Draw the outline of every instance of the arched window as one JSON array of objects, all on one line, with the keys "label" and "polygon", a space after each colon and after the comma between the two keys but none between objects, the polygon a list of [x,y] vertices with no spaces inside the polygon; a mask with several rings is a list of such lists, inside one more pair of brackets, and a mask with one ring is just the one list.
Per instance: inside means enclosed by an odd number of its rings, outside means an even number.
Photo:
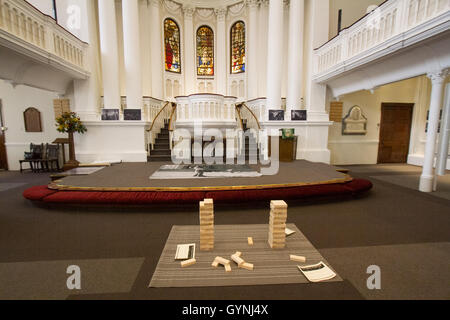
[{"label": "arched window", "polygon": [[245,72],[246,68],[245,35],[245,25],[243,21],[235,22],[231,28],[231,37],[230,41],[231,45],[231,73],[234,74]]},{"label": "arched window", "polygon": [[177,24],[174,20],[167,18],[164,22],[164,31],[165,53],[165,70],[170,72],[181,73],[181,64],[180,41],[180,33],[179,28]]},{"label": "arched window", "polygon": [[207,26],[201,26],[197,31],[197,75],[202,76],[214,76],[214,34],[211,28]]}]

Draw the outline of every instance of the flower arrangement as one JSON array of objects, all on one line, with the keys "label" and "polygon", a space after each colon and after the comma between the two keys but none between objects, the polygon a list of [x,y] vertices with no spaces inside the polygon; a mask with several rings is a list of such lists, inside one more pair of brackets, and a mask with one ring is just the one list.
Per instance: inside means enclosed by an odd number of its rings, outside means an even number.
[{"label": "flower arrangement", "polygon": [[60,117],[56,118],[56,121],[57,131],[63,133],[74,133],[74,132],[82,134],[86,132],[88,130],[87,129],[83,124],[80,119],[75,112],[70,112],[66,113],[63,113]]}]

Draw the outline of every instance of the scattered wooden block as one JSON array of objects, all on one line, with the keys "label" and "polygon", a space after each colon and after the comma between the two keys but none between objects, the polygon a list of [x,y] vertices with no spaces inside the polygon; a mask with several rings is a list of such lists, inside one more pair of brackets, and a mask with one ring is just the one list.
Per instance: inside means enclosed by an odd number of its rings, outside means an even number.
[{"label": "scattered wooden block", "polygon": [[239,267],[250,271],[253,271],[254,269],[254,265],[250,263],[244,263]]},{"label": "scattered wooden block", "polygon": [[183,268],[188,267],[195,264],[196,263],[196,259],[195,258],[193,259],[186,260],[181,262],[181,267]]},{"label": "scattered wooden block", "polygon": [[293,261],[302,263],[306,262],[306,258],[304,256],[290,255],[290,260]]},{"label": "scattered wooden block", "polygon": [[214,260],[212,264],[213,267],[217,268],[219,266],[219,262],[216,260]]},{"label": "scattered wooden block", "polygon": [[253,238],[252,237],[248,237],[248,245],[253,246],[254,245]]},{"label": "scattered wooden block", "polygon": [[226,273],[227,272],[231,272],[232,270],[230,264],[226,264],[227,265],[224,265]]},{"label": "scattered wooden block", "polygon": [[215,262],[216,261],[220,264],[224,265],[224,266],[228,264],[230,264],[230,260],[228,260],[224,258],[218,256],[218,257],[215,258]]},{"label": "scattered wooden block", "polygon": [[231,258],[239,267],[244,263],[246,262],[241,258],[242,257],[235,255],[237,254],[235,254],[231,256]]}]

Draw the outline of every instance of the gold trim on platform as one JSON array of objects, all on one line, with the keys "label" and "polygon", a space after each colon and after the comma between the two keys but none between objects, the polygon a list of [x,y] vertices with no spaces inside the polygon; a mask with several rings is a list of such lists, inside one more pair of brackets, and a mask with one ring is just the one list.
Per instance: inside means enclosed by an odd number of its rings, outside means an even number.
[{"label": "gold trim on platform", "polygon": [[80,187],[60,184],[61,180],[52,182],[48,186],[49,189],[65,191],[104,191],[115,192],[119,191],[138,192],[152,191],[165,192],[182,192],[205,191],[226,191],[249,190],[256,190],[271,189],[286,188],[317,185],[340,184],[351,182],[353,179],[351,176],[346,174],[344,179],[337,179],[315,182],[306,182],[290,183],[278,184],[256,185],[232,186],[218,186],[196,187]]}]

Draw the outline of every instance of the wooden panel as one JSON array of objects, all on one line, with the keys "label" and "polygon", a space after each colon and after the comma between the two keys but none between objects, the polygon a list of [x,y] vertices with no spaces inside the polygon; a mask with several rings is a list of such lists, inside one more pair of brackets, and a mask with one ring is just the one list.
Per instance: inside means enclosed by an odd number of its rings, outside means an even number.
[{"label": "wooden panel", "polygon": [[69,113],[70,111],[70,100],[68,99],[54,99],[53,102],[54,109],[55,119],[61,116],[62,116],[63,113]]},{"label": "wooden panel", "polygon": [[28,132],[42,132],[41,119],[40,111],[35,108],[28,108],[24,113],[25,131]]},{"label": "wooden panel", "polygon": [[330,117],[330,121],[339,122],[341,122],[343,117],[343,102],[339,102],[335,101],[330,103],[330,110],[329,115]]},{"label": "wooden panel", "polygon": [[382,104],[382,109],[380,131],[380,139],[378,157],[378,163],[406,163],[409,150],[411,128],[413,109],[414,104]]},{"label": "wooden panel", "polygon": [[3,116],[2,103],[0,99],[0,169],[7,170],[8,168],[7,162],[7,158],[5,142],[5,135],[3,130],[2,129],[5,125],[3,120]]}]

